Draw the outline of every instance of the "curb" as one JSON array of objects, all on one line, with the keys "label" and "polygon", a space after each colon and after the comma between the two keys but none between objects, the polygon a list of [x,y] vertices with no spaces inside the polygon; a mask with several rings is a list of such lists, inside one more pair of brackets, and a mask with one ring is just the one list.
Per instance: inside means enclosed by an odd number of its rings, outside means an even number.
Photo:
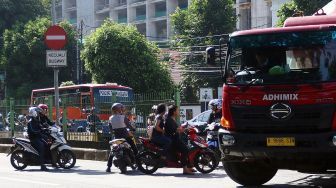
[{"label": "curb", "polygon": [[[75,154],[77,159],[91,160],[100,161],[107,161],[109,153],[109,150],[99,150],[95,149],[77,148],[73,148],[73,150],[72,150]],[[8,153],[10,152],[10,148],[14,145],[12,144],[0,144],[0,153]]]}]

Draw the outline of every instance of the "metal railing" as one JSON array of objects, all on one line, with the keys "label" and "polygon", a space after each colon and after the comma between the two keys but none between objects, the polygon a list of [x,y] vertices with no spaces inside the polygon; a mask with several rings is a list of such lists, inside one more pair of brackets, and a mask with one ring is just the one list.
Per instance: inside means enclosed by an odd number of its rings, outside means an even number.
[{"label": "metal railing", "polygon": [[[83,104],[76,104],[77,100],[76,101],[70,93],[68,98],[65,96],[61,96],[62,102],[61,106],[63,114],[62,118],[63,130],[66,139],[70,141],[89,142],[103,142],[108,140],[113,136],[109,129],[107,120],[104,120],[97,124],[94,131],[90,130],[88,125],[85,119],[68,119],[68,107],[69,105],[81,107]],[[169,92],[148,93],[134,94],[132,101],[126,99],[117,101],[124,104],[132,113],[135,117],[133,122],[136,127],[135,137],[147,137],[147,121],[148,115],[152,113],[152,106],[161,103],[172,104],[179,103],[180,93],[176,91],[171,91]],[[2,114],[0,117],[0,138],[23,137],[23,132],[27,130],[27,121],[20,120],[19,116],[27,115],[30,104],[30,100],[16,100],[12,98],[6,100],[0,101],[0,113]],[[102,111],[107,110],[103,112],[109,116],[111,113],[110,109],[112,104],[114,103],[113,99],[106,99],[95,102],[95,108]],[[38,104],[40,102],[48,103],[49,109],[53,109],[53,96],[43,97],[45,99],[37,99]],[[49,117],[53,117],[53,113],[50,111]],[[10,115],[14,113],[14,117]],[[85,104],[89,106],[89,103]]]}]

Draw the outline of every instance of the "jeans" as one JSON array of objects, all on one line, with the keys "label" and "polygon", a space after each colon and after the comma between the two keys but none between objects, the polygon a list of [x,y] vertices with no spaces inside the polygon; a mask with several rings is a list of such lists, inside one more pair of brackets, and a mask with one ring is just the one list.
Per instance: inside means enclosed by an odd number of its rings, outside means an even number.
[{"label": "jeans", "polygon": [[170,138],[163,135],[156,135],[156,136],[151,139],[151,140],[153,143],[158,145],[162,147],[163,148],[162,155],[167,156],[168,156],[168,152],[170,148],[172,141]]}]

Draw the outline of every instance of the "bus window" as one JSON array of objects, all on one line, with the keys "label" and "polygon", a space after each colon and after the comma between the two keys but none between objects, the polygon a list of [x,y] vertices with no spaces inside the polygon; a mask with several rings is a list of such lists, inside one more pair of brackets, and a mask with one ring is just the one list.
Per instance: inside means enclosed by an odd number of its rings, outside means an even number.
[{"label": "bus window", "polygon": [[91,104],[91,98],[90,93],[82,93],[81,98],[81,108],[87,112],[91,109],[92,105]]}]

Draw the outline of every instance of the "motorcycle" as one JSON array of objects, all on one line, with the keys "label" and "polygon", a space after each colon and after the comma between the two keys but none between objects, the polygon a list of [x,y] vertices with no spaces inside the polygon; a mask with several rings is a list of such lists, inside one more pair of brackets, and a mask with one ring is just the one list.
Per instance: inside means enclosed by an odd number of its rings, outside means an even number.
[{"label": "motorcycle", "polygon": [[[44,140],[47,144],[48,148],[48,152],[46,152],[46,164],[51,164],[56,165],[56,162],[61,168],[68,169],[73,168],[76,162],[76,157],[72,150],[72,148],[67,144],[65,139],[59,128],[53,126],[46,129],[48,135]],[[14,136],[13,140],[14,146],[12,146],[10,151],[7,156],[11,155],[10,160],[11,164],[14,168],[18,170],[22,170],[28,166],[36,166],[40,165],[39,160],[38,153],[36,149],[32,146],[30,140],[25,138],[15,138]]]},{"label": "motorcycle", "polygon": [[113,159],[113,165],[118,168],[119,168],[122,174],[125,174],[127,170],[127,166],[131,167],[133,170],[136,169],[135,162],[135,156],[131,147],[129,143],[124,139],[115,139],[109,142],[111,148],[110,155]]},{"label": "motorcycle", "polygon": [[[146,174],[150,174],[154,173],[157,169],[162,167],[171,168],[183,168],[180,162],[181,154],[176,152],[170,154],[173,155],[164,160],[161,158],[161,154],[162,149],[158,146],[153,143],[147,138],[140,137],[139,139],[145,149],[136,156],[138,169],[142,172]],[[205,174],[213,171],[216,167],[217,159],[213,151],[209,149],[207,144],[205,140],[201,137],[196,134],[196,128],[188,128],[185,132],[187,135],[189,151],[189,155],[188,158],[190,163],[200,172]],[[173,160],[169,160],[168,158],[173,158]]]},{"label": "motorcycle", "polygon": [[222,126],[218,123],[212,123],[208,125],[206,129],[205,129],[207,133],[206,140],[209,148],[214,151],[218,160],[218,162],[220,161],[221,157],[221,152],[219,148],[218,135],[218,131],[221,127]]}]

